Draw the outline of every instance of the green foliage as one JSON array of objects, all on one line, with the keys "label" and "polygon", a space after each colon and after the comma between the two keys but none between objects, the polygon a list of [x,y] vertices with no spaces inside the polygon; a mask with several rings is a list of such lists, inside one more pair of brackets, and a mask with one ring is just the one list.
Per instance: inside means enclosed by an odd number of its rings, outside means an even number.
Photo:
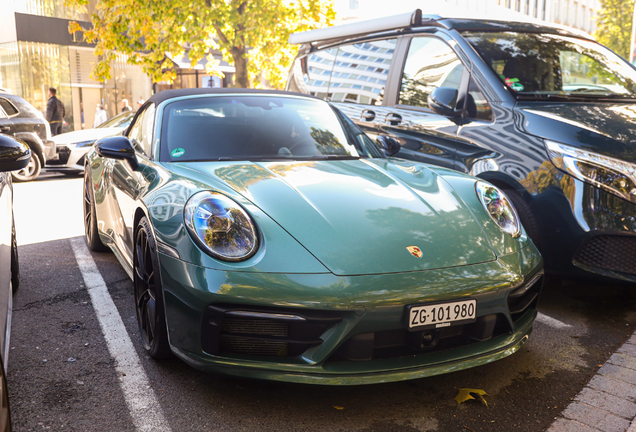
[{"label": "green foliage", "polygon": [[[129,63],[139,65],[155,81],[172,81],[176,76],[175,66],[168,56],[175,57],[183,55],[187,47],[189,51],[189,58],[193,66],[206,56],[208,60],[207,68],[210,73],[222,75],[213,69],[217,62],[208,54],[210,49],[218,49],[222,52],[224,59],[236,67],[235,83],[239,87],[249,87],[251,81],[257,84],[260,77],[266,78],[273,87],[282,87],[297,48],[286,43],[291,33],[309,30],[331,24],[335,16],[332,1],[305,0],[156,0],[139,2],[135,0],[98,0],[95,12],[91,16],[93,29],[82,29],[85,38],[88,42],[97,44],[95,54],[102,57],[91,72],[94,79],[103,80],[110,78],[110,63],[120,53],[127,55]],[[66,0],[67,5],[78,9],[85,8],[89,0]],[[70,23],[69,32],[78,31],[76,23]]]},{"label": "green foliage", "polygon": [[598,42],[608,47],[623,57],[629,60],[629,55],[632,23],[634,8],[634,0],[600,0],[601,9],[598,14],[597,21],[597,28],[594,36]]}]

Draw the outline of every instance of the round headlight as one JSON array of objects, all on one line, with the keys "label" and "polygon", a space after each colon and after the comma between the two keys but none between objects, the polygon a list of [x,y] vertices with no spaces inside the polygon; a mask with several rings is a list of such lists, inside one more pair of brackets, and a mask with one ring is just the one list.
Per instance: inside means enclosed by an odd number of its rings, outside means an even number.
[{"label": "round headlight", "polygon": [[198,245],[215,258],[226,261],[241,261],[250,258],[258,248],[258,237],[255,225],[248,213],[237,203],[223,194],[209,191],[197,192],[186,203],[184,215],[186,227],[192,237]]},{"label": "round headlight", "polygon": [[496,187],[483,181],[477,181],[475,187],[480,201],[490,216],[503,231],[515,238],[521,236],[521,223],[514,207],[504,193]]}]

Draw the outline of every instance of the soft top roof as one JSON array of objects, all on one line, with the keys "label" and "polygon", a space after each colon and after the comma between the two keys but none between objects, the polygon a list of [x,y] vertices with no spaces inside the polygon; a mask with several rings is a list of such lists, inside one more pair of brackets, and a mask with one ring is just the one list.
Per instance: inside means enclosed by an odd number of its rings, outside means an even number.
[{"label": "soft top roof", "polygon": [[196,88],[192,89],[182,89],[164,90],[157,93],[148,99],[146,103],[152,103],[159,104],[167,100],[185,96],[197,95],[220,94],[232,95],[245,94],[263,95],[282,96],[290,96],[288,95],[300,96],[311,99],[322,100],[311,96],[304,94],[275,90],[245,89],[241,88]]}]

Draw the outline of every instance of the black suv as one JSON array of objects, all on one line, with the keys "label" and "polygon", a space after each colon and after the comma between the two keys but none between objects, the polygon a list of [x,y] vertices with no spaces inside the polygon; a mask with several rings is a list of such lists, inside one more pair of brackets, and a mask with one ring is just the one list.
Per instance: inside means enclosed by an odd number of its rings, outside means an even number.
[{"label": "black suv", "polygon": [[[302,44],[286,85],[288,90],[311,94],[331,101],[385,148],[386,152],[398,157],[421,161],[476,175],[504,189],[517,208],[525,228],[545,257],[546,270],[552,274],[587,277],[593,274],[617,280],[636,281],[636,71],[630,64],[582,32],[527,23],[456,19],[422,15],[418,9],[413,13],[291,35],[290,43]],[[386,145],[396,140],[401,146]]]},{"label": "black suv", "polygon": [[55,144],[51,139],[50,126],[41,113],[21,97],[4,92],[0,92],[0,132],[20,139],[28,144],[32,151],[31,159],[26,167],[11,174],[15,182],[35,180],[45,165],[46,160],[53,158],[55,154]]}]

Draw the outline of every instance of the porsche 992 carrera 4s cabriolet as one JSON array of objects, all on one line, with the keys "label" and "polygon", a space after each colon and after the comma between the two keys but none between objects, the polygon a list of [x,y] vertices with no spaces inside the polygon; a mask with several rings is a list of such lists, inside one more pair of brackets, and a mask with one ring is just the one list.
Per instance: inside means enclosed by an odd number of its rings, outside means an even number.
[{"label": "porsche 992 carrera 4s cabriolet", "polygon": [[86,239],[92,251],[111,249],[132,279],[141,338],[147,354],[156,359],[174,354],[196,368],[248,377],[321,384],[366,384],[424,377],[477,366],[508,356],[518,350],[531,333],[542,283],[543,260],[522,227],[513,206],[502,191],[483,181],[451,170],[389,157],[400,149],[398,140],[381,136],[374,142],[330,103],[308,96],[282,92],[233,89],[190,89],[158,92],[145,103],[124,135],[100,139],[86,157],[84,196]]}]

